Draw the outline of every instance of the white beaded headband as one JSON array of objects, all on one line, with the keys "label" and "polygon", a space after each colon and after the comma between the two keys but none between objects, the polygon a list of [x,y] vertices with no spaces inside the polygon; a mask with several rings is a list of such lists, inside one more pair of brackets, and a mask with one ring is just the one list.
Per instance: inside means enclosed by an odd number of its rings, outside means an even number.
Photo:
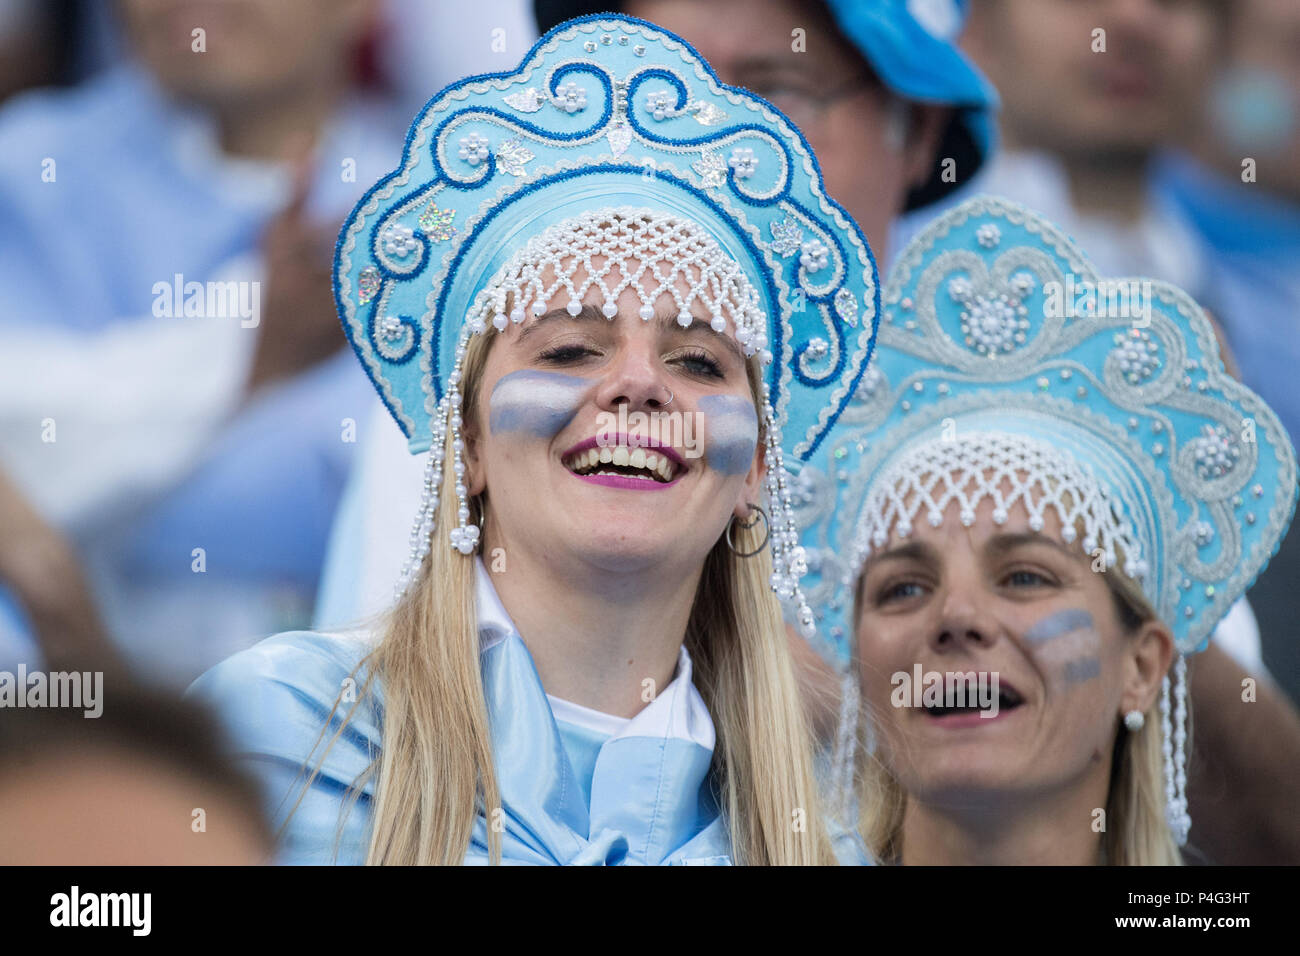
[{"label": "white beaded headband", "polygon": [[747,357],[759,353],[765,365],[773,359],[767,348],[766,319],[760,307],[758,295],[740,266],[697,224],[686,218],[647,209],[624,208],[592,210],[550,227],[528,241],[475,298],[466,322],[471,332],[481,332],[490,324],[499,331],[524,321],[528,312],[539,317],[562,288],[568,293],[567,310],[576,317],[590,289],[600,290],[602,314],[612,320],[617,313],[617,301],[626,288],[634,289],[641,304],[639,314],[644,321],[653,318],[657,300],[665,294],[674,300],[679,325],[687,328],[696,319],[691,307],[697,307],[714,331],[724,333],[730,318],[735,337]]},{"label": "white beaded headband", "polygon": [[1116,565],[1118,553],[1124,554],[1124,574],[1141,583],[1149,569],[1119,503],[1110,496],[1091,470],[1069,453],[1031,436],[1005,432],[968,432],[948,438],[931,438],[913,447],[880,472],[870,487],[861,513],[845,580],[850,589],[872,551],[885,545],[891,531],[906,539],[921,516],[933,527],[938,527],[950,502],[959,502],[959,518],[966,527],[972,526],[980,502],[992,500],[994,524],[1003,525],[1018,502],[1027,510],[1031,530],[1042,531],[1046,511],[1054,511],[1062,526],[1061,535],[1067,544],[1077,541],[1076,525],[1083,526],[1082,550],[1089,555],[1099,549],[1105,556],[1107,568]]}]

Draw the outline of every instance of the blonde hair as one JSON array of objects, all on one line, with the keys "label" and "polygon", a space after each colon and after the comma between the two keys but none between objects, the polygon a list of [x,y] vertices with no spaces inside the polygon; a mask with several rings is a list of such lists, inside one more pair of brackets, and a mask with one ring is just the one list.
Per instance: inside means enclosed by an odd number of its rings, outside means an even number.
[{"label": "blonde hair", "polygon": [[[372,693],[374,680],[383,682],[383,742],[379,759],[352,785],[352,803],[367,778],[376,778],[368,864],[461,864],[467,854],[476,817],[500,806],[480,663],[475,594],[475,561],[451,550],[443,538],[457,522],[454,472],[444,468],[434,541],[412,587],[387,616],[380,644],[357,667],[368,671],[357,701]],[[767,549],[751,558],[738,558],[720,537],[706,558],[684,639],[693,662],[693,679],[715,723],[716,743],[712,767],[720,810],[729,828],[733,860],[746,864],[835,864],[822,815],[814,775],[810,731],[800,702],[779,605],[768,584],[773,569]],[[463,367],[464,421],[472,421],[492,335],[471,336]],[[734,529],[740,551],[754,550],[763,524],[748,530]],[[501,836],[488,827],[490,861],[501,861]],[[752,393],[760,393],[757,362],[747,363]],[[483,514],[484,500],[476,499],[471,507],[473,521]],[[449,462],[451,433],[443,450]]]},{"label": "blonde hair", "polygon": [[[1119,724],[1112,747],[1112,758],[1101,850],[1104,863],[1111,865],[1178,865],[1183,862],[1165,817],[1161,724],[1157,701],[1148,709],[1143,729],[1132,733]],[[860,746],[855,771],[859,808],[858,828],[872,856],[884,862],[901,861],[903,823],[908,797],[895,775],[879,756]],[[1103,573],[1125,631],[1130,634],[1158,616],[1136,583],[1111,567]],[[864,699],[862,710],[865,719],[871,719]],[[856,622],[861,602],[855,600],[854,618]]]}]

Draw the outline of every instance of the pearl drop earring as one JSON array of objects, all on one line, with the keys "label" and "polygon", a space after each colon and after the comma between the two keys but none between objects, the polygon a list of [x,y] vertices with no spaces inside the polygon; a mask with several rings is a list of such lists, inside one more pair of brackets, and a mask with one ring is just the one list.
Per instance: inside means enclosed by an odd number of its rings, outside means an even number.
[{"label": "pearl drop earring", "polygon": [[1146,722],[1143,714],[1140,710],[1134,709],[1127,712],[1124,717],[1124,724],[1128,731],[1132,732],[1136,732],[1141,730]]}]

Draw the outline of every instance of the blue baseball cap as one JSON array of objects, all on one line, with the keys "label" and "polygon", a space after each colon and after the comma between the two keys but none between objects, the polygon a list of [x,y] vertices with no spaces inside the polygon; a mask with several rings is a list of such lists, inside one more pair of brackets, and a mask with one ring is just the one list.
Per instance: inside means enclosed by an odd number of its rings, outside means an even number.
[{"label": "blue baseball cap", "polygon": [[[884,85],[904,100],[951,107],[955,111],[942,137],[930,177],[908,195],[906,210],[910,211],[934,203],[970,180],[995,147],[995,127],[992,114],[998,105],[997,91],[955,44],[968,14],[968,0],[822,0],[844,38],[859,51]],[[533,6],[539,29],[544,32],[572,17],[603,12],[619,6],[618,0],[534,0]],[[944,181],[944,162],[947,158],[955,162],[953,181]]]},{"label": "blue baseball cap", "polygon": [[[908,196],[908,211],[933,203],[970,180],[995,146],[995,131],[992,113],[999,106],[996,90],[956,45],[968,12],[968,0],[824,0],[842,34],[856,47],[888,88],[905,100],[952,107],[955,111],[943,136],[930,178]],[[955,159],[955,182],[943,180],[943,159]]]}]

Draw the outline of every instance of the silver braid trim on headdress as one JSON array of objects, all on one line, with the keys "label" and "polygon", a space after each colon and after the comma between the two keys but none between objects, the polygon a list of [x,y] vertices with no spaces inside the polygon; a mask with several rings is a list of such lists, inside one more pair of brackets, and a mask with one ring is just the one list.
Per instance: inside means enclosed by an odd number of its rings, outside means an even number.
[{"label": "silver braid trim on headdress", "polygon": [[430,548],[436,521],[443,473],[447,431],[452,435],[452,465],[455,476],[458,525],[448,533],[450,547],[467,556],[474,554],[479,543],[480,527],[471,523],[463,457],[464,445],[461,429],[463,423],[460,386],[466,342],[462,335],[453,371],[448,379],[448,388],[431,419],[431,444],[424,472],[421,500],[409,541],[410,549],[395,588],[395,599],[400,600],[411,587]]},{"label": "silver braid trim on headdress", "polygon": [[463,555],[470,556],[476,551],[480,534],[479,527],[470,523],[470,514],[467,488],[465,484],[465,465],[463,460],[464,444],[461,432],[462,421],[462,403],[460,388],[462,365],[466,348],[465,339],[463,335],[458,347],[453,370],[448,380],[449,427],[451,431],[452,443],[453,471],[455,476],[455,490],[458,504],[457,513],[458,525],[448,533],[449,545]]},{"label": "silver braid trim on headdress", "polygon": [[[1166,803],[1166,820],[1179,847],[1186,845],[1192,822],[1189,814],[1186,793],[1187,690],[1186,657],[1180,654],[1175,663],[1173,680],[1167,674],[1162,682],[1160,705],[1163,765]],[[1171,722],[1171,685],[1174,702]]]},{"label": "silver braid trim on headdress", "polygon": [[431,537],[436,521],[443,467],[443,454],[445,435],[445,418],[447,398],[439,402],[438,411],[431,420],[432,441],[424,469],[420,505],[410,534],[408,555],[402,566],[394,592],[394,600],[400,600],[406,593],[415,579],[429,549]]},{"label": "silver braid trim on headdress", "polygon": [[769,386],[764,382],[762,391],[766,441],[765,457],[766,469],[766,487],[771,513],[771,539],[773,571],[770,583],[773,591],[781,601],[792,603],[795,608],[801,634],[809,640],[817,633],[815,617],[803,593],[800,582],[807,570],[805,549],[799,543],[799,533],[796,525],[791,501],[789,476],[784,467],[784,455],[779,442],[779,432],[769,397]]}]

